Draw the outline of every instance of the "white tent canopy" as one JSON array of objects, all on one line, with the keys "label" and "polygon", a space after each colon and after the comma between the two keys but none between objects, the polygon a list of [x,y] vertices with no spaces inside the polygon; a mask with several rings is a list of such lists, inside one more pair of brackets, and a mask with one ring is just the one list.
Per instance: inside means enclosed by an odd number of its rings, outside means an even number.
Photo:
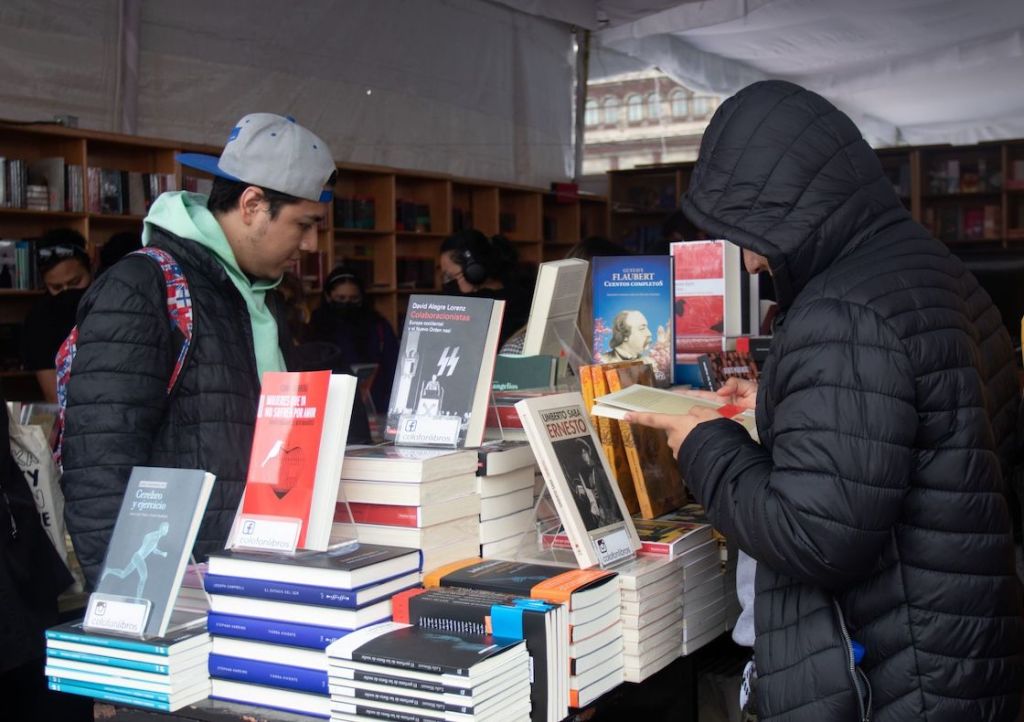
[{"label": "white tent canopy", "polygon": [[592,30],[591,78],[655,66],[694,89],[728,95],[757,78],[788,78],[820,92],[849,113],[874,144],[959,142],[1024,136],[1024,0],[501,0],[298,0],[294,2],[207,0],[4,0],[0,9],[0,117],[22,121],[47,120],[60,113],[78,116],[82,127],[217,144],[240,115],[257,110],[290,113],[322,135],[340,160],[542,185],[573,174],[573,27]]},{"label": "white tent canopy", "polygon": [[[595,17],[606,16],[608,21],[596,33],[592,77],[620,67],[626,59],[657,67],[688,87],[727,96],[757,79],[776,78],[791,80],[819,92],[851,115],[874,144],[964,143],[1024,136],[1024,3],[1020,0],[720,0],[666,3],[653,0],[596,2]],[[635,12],[643,8],[650,11],[637,18]]]}]

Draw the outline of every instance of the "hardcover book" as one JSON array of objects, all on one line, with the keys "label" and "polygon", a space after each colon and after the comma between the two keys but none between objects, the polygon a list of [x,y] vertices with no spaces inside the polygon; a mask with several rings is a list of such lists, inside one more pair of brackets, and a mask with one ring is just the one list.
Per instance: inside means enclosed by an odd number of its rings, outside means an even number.
[{"label": "hardcover book", "polygon": [[[162,637],[167,634],[174,606],[214,481],[213,475],[203,471],[149,467],[134,467],[128,482],[96,589],[96,595],[141,599],[149,602],[150,610],[145,629],[145,637]],[[96,608],[105,603],[97,600]]]},{"label": "hardcover book", "polygon": [[722,350],[724,337],[742,335],[741,262],[740,248],[724,240],[675,242],[671,244],[674,280],[673,298],[676,364],[681,363],[680,354]]},{"label": "hardcover book", "polygon": [[[247,481],[239,515],[232,533],[232,546],[244,542],[253,519],[267,518],[293,521],[297,523],[297,547],[321,551],[328,547],[334,504],[337,497],[345,445],[357,381],[354,376],[333,374],[329,371],[308,372],[269,372],[264,374],[256,421]],[[278,550],[291,551],[296,544],[278,546]]]},{"label": "hardcover book", "polygon": [[534,356],[542,354],[559,358],[574,348],[578,331],[578,315],[590,263],[581,259],[564,259],[540,263],[523,348],[523,356]]},{"label": "hardcover book", "polygon": [[652,367],[656,386],[671,385],[673,372],[672,263],[670,256],[631,256],[627,257],[597,257],[593,262],[594,342],[593,353],[595,362],[602,363],[640,359]]},{"label": "hardcover book", "polygon": [[573,551],[581,568],[585,568],[632,556],[640,544],[626,506],[591,425],[581,395],[575,392],[521,400],[516,407],[563,526],[573,544]]},{"label": "hardcover book", "polygon": [[384,435],[399,444],[471,447],[479,446],[483,438],[488,396],[490,392],[499,332],[504,309],[504,301],[467,297],[414,295],[410,297]]}]

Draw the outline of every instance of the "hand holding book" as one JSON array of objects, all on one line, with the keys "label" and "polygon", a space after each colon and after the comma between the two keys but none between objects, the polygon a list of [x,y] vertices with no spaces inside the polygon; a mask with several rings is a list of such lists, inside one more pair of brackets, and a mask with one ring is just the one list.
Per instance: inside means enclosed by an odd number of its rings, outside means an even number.
[{"label": "hand holding book", "polygon": [[757,382],[736,377],[729,377],[720,388],[714,391],[686,390],[685,394],[696,396],[714,401],[718,403],[738,406],[745,410],[754,410],[756,405],[757,387]]},{"label": "hand holding book", "polygon": [[625,415],[625,421],[663,430],[667,433],[667,442],[672,452],[674,457],[678,457],[679,449],[687,437],[699,423],[723,418],[722,414],[717,410],[711,408],[695,406],[686,413],[679,415],[673,414],[642,412],[630,412]]}]

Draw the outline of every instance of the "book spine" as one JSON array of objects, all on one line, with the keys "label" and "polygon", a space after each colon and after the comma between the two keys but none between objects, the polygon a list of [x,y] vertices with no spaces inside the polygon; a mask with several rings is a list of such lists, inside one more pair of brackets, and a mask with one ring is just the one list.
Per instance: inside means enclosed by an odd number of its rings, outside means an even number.
[{"label": "book spine", "polygon": [[[86,682],[74,683],[66,682],[50,676],[48,684],[49,690],[89,697],[102,701],[126,704],[167,712],[171,712],[169,701],[150,698],[142,695],[151,694],[134,690],[129,694],[122,688],[112,687],[105,685],[94,685]],[[167,697],[158,693],[152,693],[158,696]]]},{"label": "book spine", "polygon": [[[420,520],[419,507],[354,502],[350,502],[349,507],[356,523],[416,528],[420,526]],[[337,513],[334,518],[337,520]]]},{"label": "book spine", "polygon": [[205,590],[212,594],[222,594],[236,596],[351,609],[358,607],[359,599],[357,591],[258,579],[208,574],[204,581]]},{"label": "book spine", "polygon": [[47,648],[47,658],[71,660],[108,666],[166,675],[170,673],[169,665],[128,660],[114,657],[57,648]]},{"label": "book spine", "polygon": [[352,659],[357,662],[389,668],[402,669],[433,674],[444,674],[461,677],[469,677],[469,668],[456,667],[435,663],[405,659],[400,657],[361,652],[357,648],[353,653]]},{"label": "book spine", "polygon": [[97,636],[85,633],[74,633],[51,629],[46,631],[46,638],[114,649],[120,649],[154,654],[168,656],[168,647],[125,639],[119,639]]},{"label": "book spine", "polygon": [[349,630],[291,623],[274,620],[253,618],[214,612],[209,612],[207,621],[209,632],[223,636],[297,646],[316,649],[325,649],[329,644],[345,635]]},{"label": "book spine", "polygon": [[327,672],[284,664],[271,663],[212,653],[209,656],[209,672],[212,677],[288,689],[316,694],[329,694]]},{"label": "book spine", "polygon": [[388,722],[444,722],[445,716],[427,716],[406,712],[400,712],[388,709],[383,709],[355,704],[335,703],[342,710],[361,718],[388,720]]},{"label": "book spine", "polygon": [[353,681],[392,687],[406,690],[430,693],[463,696],[471,696],[473,688],[466,688],[450,686],[437,682],[402,677],[361,670],[352,670],[352,677]]},{"label": "book spine", "polygon": [[[359,688],[352,688],[355,699],[373,702],[407,706],[444,713],[448,707],[444,702],[406,695],[402,695]],[[453,707],[452,711],[469,709],[472,714],[472,708],[458,707]]]}]

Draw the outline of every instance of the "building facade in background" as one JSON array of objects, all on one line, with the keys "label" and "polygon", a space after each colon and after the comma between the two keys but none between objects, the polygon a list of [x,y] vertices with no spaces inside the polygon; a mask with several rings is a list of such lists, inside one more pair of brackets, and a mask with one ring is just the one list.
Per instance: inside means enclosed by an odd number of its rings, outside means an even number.
[{"label": "building facade in background", "polygon": [[655,69],[646,71],[629,73],[589,82],[585,113],[583,176],[599,176],[610,170],[625,169],[645,165],[696,160],[702,134],[721,98],[694,92]]}]

